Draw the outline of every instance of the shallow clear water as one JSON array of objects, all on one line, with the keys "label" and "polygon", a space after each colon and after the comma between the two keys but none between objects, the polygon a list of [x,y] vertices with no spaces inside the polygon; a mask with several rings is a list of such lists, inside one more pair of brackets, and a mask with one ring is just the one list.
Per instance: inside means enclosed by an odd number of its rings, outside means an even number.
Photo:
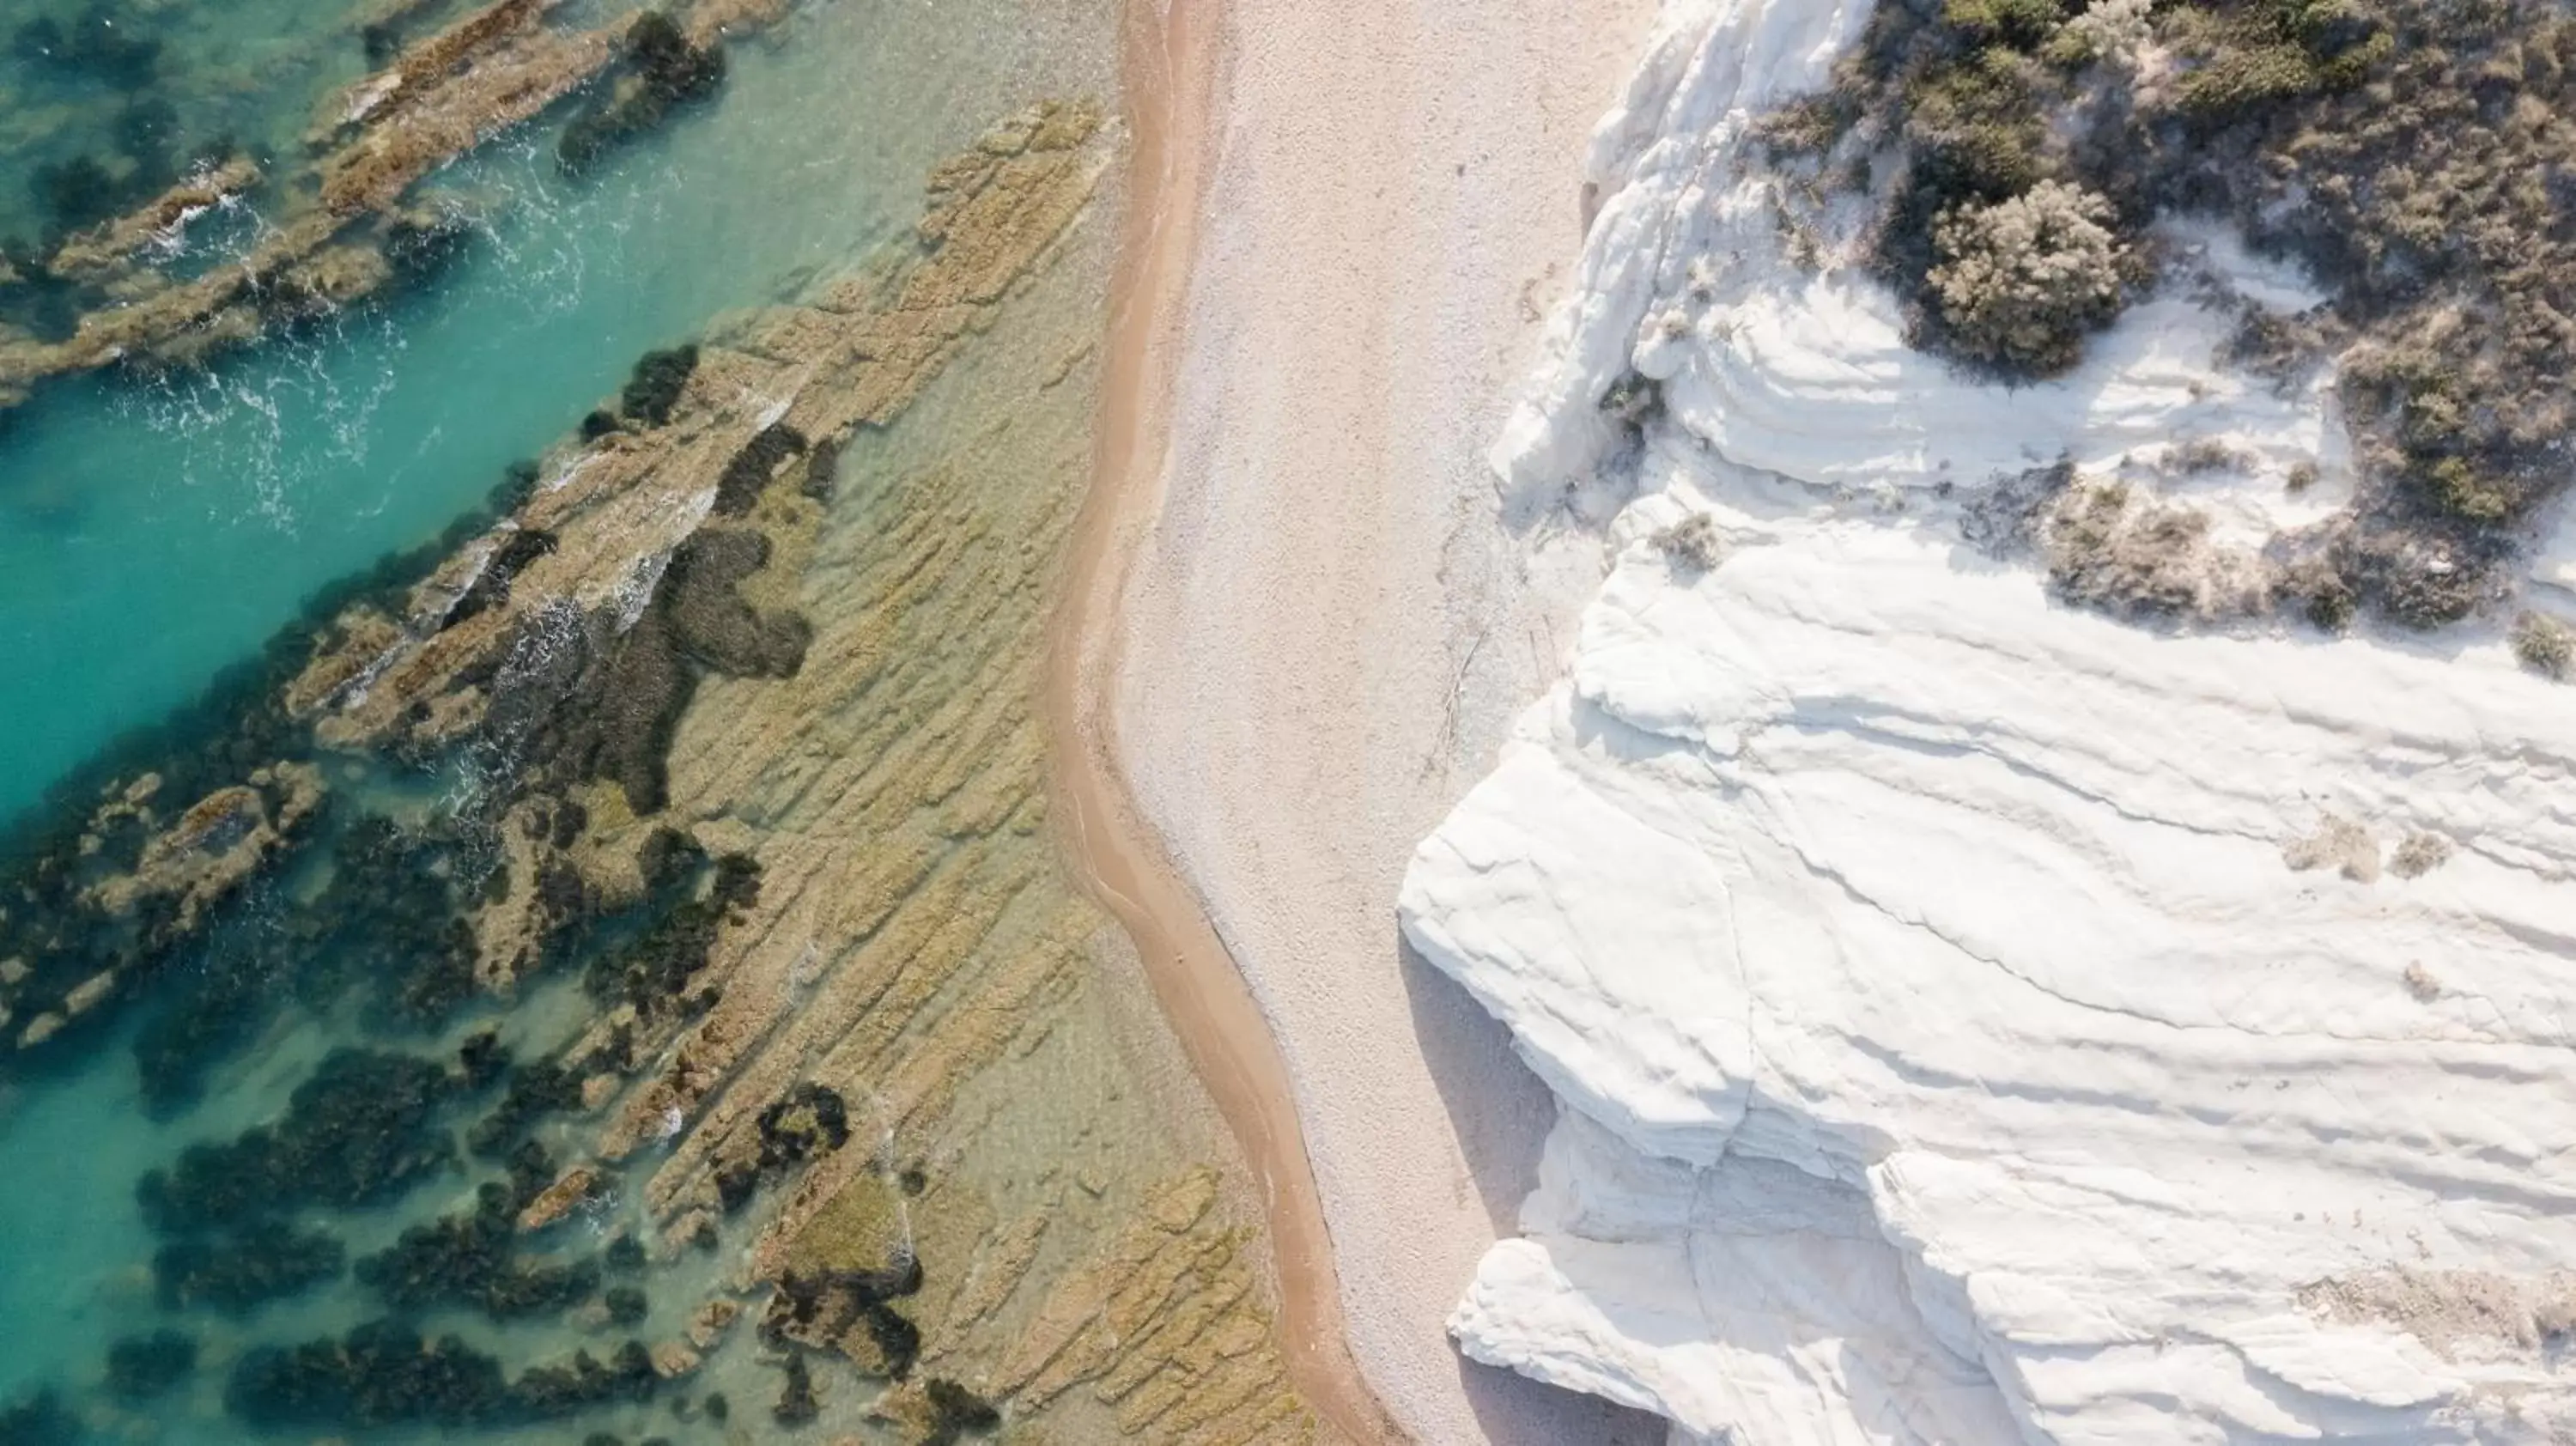
[{"label": "shallow clear water", "polygon": [[106,377],[60,383],[0,435],[0,680],[0,818],[24,806],[107,735],[179,703],[288,619],[307,592],[387,551],[423,543],[617,387],[637,353],[685,338],[722,309],[781,299],[818,272],[846,264],[915,218],[924,171],[1014,104],[1096,71],[1064,59],[1100,45],[1078,6],[816,0],[773,35],[735,46],[724,97],[576,184],[556,175],[552,125],[507,138],[435,179],[433,189],[491,217],[463,262],[428,294],[342,317],[322,332],[254,351],[209,377],[143,386]]},{"label": "shallow clear water", "polygon": [[[391,551],[422,545],[481,502],[515,459],[534,457],[623,382],[638,353],[692,336],[725,309],[778,301],[855,262],[914,222],[925,171],[1012,107],[1036,97],[1102,92],[1109,50],[1108,5],[997,0],[811,0],[769,35],[734,45],[723,96],[577,182],[559,176],[552,152],[561,114],[499,139],[434,177],[423,194],[477,226],[464,258],[428,287],[224,359],[212,372],[154,382],[107,374],[52,382],[0,426],[0,817],[43,818],[43,793],[123,731],[154,723],[260,647],[317,590]],[[244,1349],[338,1332],[375,1311],[348,1281],[236,1315],[159,1306],[137,1180],[195,1144],[271,1123],[328,1051],[356,1040],[436,1058],[487,1022],[527,1056],[555,1047],[591,1008],[568,977],[463,1009],[427,1032],[385,1032],[363,1019],[365,981],[259,1011],[181,1109],[148,1099],[134,1062],[134,1031],[185,1009],[222,950],[281,922],[329,873],[319,844],[283,876],[262,884],[211,950],[192,951],[154,988],[175,992],[116,1025],[72,1072],[0,1080],[0,1413],[50,1389],[89,1438],[221,1443],[253,1435],[224,1410],[226,1371]],[[355,17],[391,8],[329,0],[109,5],[164,46],[152,84],[131,90],[18,53],[0,60],[0,235],[34,233],[46,220],[31,199],[36,168],[98,146],[138,97],[167,99],[183,149],[219,133],[289,147],[324,92],[365,70]],[[581,1441],[591,1433],[706,1441],[768,1435],[766,1400],[745,1403],[729,1429],[655,1405],[608,1405],[563,1424],[475,1432],[475,1440]],[[166,1395],[122,1405],[101,1390],[110,1344],[167,1325],[197,1338],[197,1368]],[[329,1215],[353,1261],[427,1217],[470,1208],[476,1171],[444,1171],[390,1202]],[[414,1318],[429,1335],[454,1328],[516,1367],[625,1338],[546,1317],[502,1325],[436,1308]],[[634,1333],[667,1340],[720,1260],[687,1255],[652,1275],[651,1313]],[[579,1222],[556,1253],[578,1253],[641,1219],[635,1201],[610,1201]],[[0,39],[39,17],[83,24],[79,4],[0,4]],[[0,1446],[53,1446],[48,1423],[0,1414]],[[240,245],[255,216],[201,222],[204,246]],[[383,786],[347,790],[409,819],[422,805]],[[419,6],[413,34],[459,6]],[[455,1439],[386,1429],[364,1440]]]},{"label": "shallow clear water", "polygon": [[[152,188],[202,150],[222,142],[263,153],[290,152],[311,116],[308,105],[283,103],[356,78],[367,69],[357,12],[346,0],[238,0],[221,5],[54,0],[13,0],[0,7],[0,235],[32,243],[65,218],[48,201],[47,177],[86,157],[109,187],[98,203]],[[443,0],[404,33],[424,29],[456,6]]]}]

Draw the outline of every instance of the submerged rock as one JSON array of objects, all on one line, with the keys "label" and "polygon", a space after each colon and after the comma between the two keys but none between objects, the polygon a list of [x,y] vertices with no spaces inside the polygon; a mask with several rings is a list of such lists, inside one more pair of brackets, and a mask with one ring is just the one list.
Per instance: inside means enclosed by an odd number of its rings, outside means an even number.
[{"label": "submerged rock", "polygon": [[191,804],[173,826],[149,839],[134,870],[102,880],[88,889],[86,902],[113,918],[149,915],[147,935],[175,936],[196,932],[211,910],[244,884],[287,844],[323,800],[324,788],[320,772],[306,763],[282,763],[260,771],[253,783],[222,788]]},{"label": "submerged rock", "polygon": [[539,1231],[560,1221],[601,1192],[605,1179],[597,1169],[584,1165],[573,1167],[535,1196],[519,1213],[516,1221],[518,1229],[524,1232]]},{"label": "submerged rock", "polygon": [[[358,1209],[453,1168],[449,1116],[472,1103],[471,1154],[508,1165],[467,1211],[420,1224],[360,1263],[363,1288],[406,1309],[585,1310],[599,1323],[688,1309],[633,1235],[598,1261],[528,1252],[520,1218],[558,1185],[540,1218],[593,1193],[527,1142],[551,1116],[605,1111],[581,1149],[601,1175],[659,1141],[634,1180],[656,1253],[730,1246],[750,1265],[728,1290],[775,1288],[764,1315],[774,1338],[829,1346],[805,1361],[810,1395],[848,1361],[897,1378],[936,1358],[939,1381],[983,1384],[978,1364],[1014,1349],[1006,1310],[950,1319],[951,1301],[1034,1304],[1058,1282],[1038,1244],[1089,1260],[1087,1235],[1128,1193],[1105,1176],[1101,1199],[1052,1197],[1059,1228],[984,1232],[991,1208],[944,1192],[956,1101],[987,1069],[1050,1069],[1053,1014],[1084,982],[1096,917],[1066,896],[1041,842],[1043,742],[1028,710],[1025,669],[1081,472],[1077,450],[999,481],[937,464],[882,473],[867,442],[869,527],[826,537],[823,506],[844,446],[893,420],[1059,247],[1107,160],[1087,106],[1040,108],[938,174],[932,222],[875,270],[715,331],[688,358],[644,367],[626,416],[514,474],[507,526],[456,531],[445,554],[282,642],[300,653],[267,690],[264,732],[227,747],[215,776],[174,771],[166,796],[203,799],[311,742],[428,769],[470,758],[492,798],[452,840],[421,844],[358,821],[279,884],[348,911],[355,950],[328,927],[298,937],[286,978],[384,970],[360,1027],[387,1034],[471,1005],[475,989],[562,969],[608,1008],[573,1041],[535,1041],[516,1065],[489,1031],[411,1065],[441,1083],[398,1109],[307,1112],[305,1091],[276,1124],[191,1151],[143,1191],[173,1250],[211,1251],[268,1230],[299,1205]],[[389,1324],[243,1357],[226,1394],[244,1424],[324,1434],[394,1424],[505,1425],[635,1400],[718,1340],[741,1306],[725,1298],[698,1307],[687,1346],[557,1362],[512,1379],[473,1345]],[[1174,1409],[1154,1373],[1198,1369],[1219,1388],[1172,1427],[1229,1442],[1293,1438],[1294,1408],[1227,1232],[1204,1203],[1167,1209],[1186,1244],[1098,1259],[1088,1302],[1135,1337],[1079,1340],[1079,1370],[1118,1377],[1123,1413],[1150,1427]],[[257,1030],[260,1010],[208,992],[157,1040],[176,1079]],[[53,899],[134,865],[169,820],[136,812],[117,819]],[[17,994],[54,1005],[109,968],[36,966]],[[959,1265],[926,1264],[901,1227],[913,1209],[950,1219],[934,1237]],[[806,601],[825,547],[863,605]],[[434,78],[406,72],[364,115],[396,120]],[[923,1430],[973,1429],[982,1411],[964,1395],[932,1408]],[[118,965],[83,1028],[151,978]],[[204,1252],[173,1276],[212,1305]],[[350,1078],[350,1098],[403,1101],[408,1091]],[[714,1209],[730,1196],[744,1212],[719,1235]],[[778,398],[776,412],[740,413],[741,396]]]},{"label": "submerged rock", "polygon": [[[0,337],[0,408],[17,404],[41,378],[116,364],[142,370],[200,365],[220,351],[258,339],[273,319],[297,320],[433,273],[465,237],[454,222],[429,222],[404,209],[418,181],[482,140],[538,116],[624,58],[626,66],[610,101],[575,122],[590,152],[662,123],[672,110],[714,94],[724,68],[714,33],[697,33],[698,11],[723,11],[726,30],[743,35],[782,18],[784,7],[765,4],[696,5],[686,33],[658,13],[592,30],[561,30],[544,23],[550,0],[489,0],[435,33],[401,46],[393,21],[361,22],[374,71],[325,103],[323,120],[307,136],[314,159],[273,189],[277,211],[248,255],[182,279],[147,265],[139,239],[163,233],[187,213],[252,185],[226,162],[208,182],[180,178],[149,124],[127,125],[133,181],[121,181],[94,157],[57,164],[40,176],[41,195],[64,233],[95,227],[89,238],[74,237],[67,271],[21,277],[67,283],[14,299],[0,286],[0,310],[33,328]],[[71,26],[40,19],[18,32],[20,52],[38,63],[135,89],[150,81],[159,41],[131,36],[99,8]],[[361,220],[383,223],[371,239],[351,232]]]}]

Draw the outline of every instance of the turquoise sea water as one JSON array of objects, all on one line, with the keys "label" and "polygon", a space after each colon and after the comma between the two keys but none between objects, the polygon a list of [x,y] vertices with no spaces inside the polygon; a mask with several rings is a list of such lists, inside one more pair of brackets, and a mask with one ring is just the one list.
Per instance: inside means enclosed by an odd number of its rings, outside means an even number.
[{"label": "turquoise sea water", "polygon": [[[109,374],[50,383],[0,425],[0,817],[40,818],[45,791],[123,731],[154,723],[260,647],[318,589],[388,552],[427,543],[618,386],[640,351],[686,339],[722,310],[786,298],[910,226],[926,169],[1017,103],[1088,88],[1103,74],[1101,7],[984,0],[809,0],[769,35],[733,46],[722,96],[576,182],[556,172],[558,115],[492,142],[431,179],[423,194],[475,224],[473,243],[432,285],[223,359],[210,373],[146,382]],[[137,1181],[189,1146],[269,1122],[333,1048],[374,1044],[360,990],[318,990],[254,1020],[183,1109],[147,1101],[129,1046],[152,1012],[124,1022],[71,1074],[0,1082],[0,1446],[50,1446],[78,1439],[189,1443],[347,1435],[292,1429],[262,1439],[224,1409],[226,1371],[245,1349],[339,1333],[374,1312],[347,1281],[240,1314],[162,1308]],[[288,147],[327,90],[365,72],[359,21],[403,7],[332,0],[187,0],[88,5],[0,3],[0,38],[48,17],[64,32],[114,21],[161,45],[149,85],[71,71],[20,48],[0,61],[0,236],[43,228],[39,169],[131,139],[135,105],[160,99],[178,151],[223,134]],[[610,1405],[552,1425],[473,1431],[473,1439],[707,1441],[770,1436],[765,1400],[743,1402],[730,1426],[659,1403]],[[527,1055],[562,1038],[586,1003],[560,981],[499,1010],[480,1006],[386,1045],[436,1058],[488,1022]],[[514,1368],[620,1340],[546,1316],[505,1324],[435,1309],[417,1322],[429,1335],[455,1328]],[[471,1178],[443,1175],[383,1206],[344,1211],[330,1221],[354,1261],[427,1217],[471,1208]],[[196,1368],[166,1394],[120,1403],[103,1387],[113,1343],[175,1327],[195,1341]],[[329,872],[319,858],[262,887],[219,947],[241,947]],[[693,1282],[657,1274],[645,1336],[669,1339]],[[637,1217],[613,1203],[577,1226],[576,1248],[594,1247]],[[200,227],[206,247],[240,244],[258,225],[251,214]],[[421,33],[460,6],[411,6],[405,34]],[[385,1430],[363,1440],[456,1439],[455,1434]]]},{"label": "turquoise sea water", "polygon": [[393,549],[421,544],[614,389],[640,351],[684,338],[720,310],[778,299],[912,224],[926,167],[1046,83],[1064,49],[1086,43],[1036,6],[816,0],[771,37],[738,46],[723,99],[577,184],[556,175],[551,126],[506,138],[434,180],[433,192],[485,219],[481,238],[428,295],[357,313],[222,366],[215,375],[141,387],[107,378],[60,383],[0,436],[0,732],[0,817],[24,806],[110,732],[157,716],[259,644],[312,589]]}]

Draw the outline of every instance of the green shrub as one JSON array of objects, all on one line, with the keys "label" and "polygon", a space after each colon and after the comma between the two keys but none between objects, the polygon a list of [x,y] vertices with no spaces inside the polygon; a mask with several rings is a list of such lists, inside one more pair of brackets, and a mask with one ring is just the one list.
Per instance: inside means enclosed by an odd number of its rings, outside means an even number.
[{"label": "green shrub", "polygon": [[1913,156],[1913,180],[1933,212],[1967,201],[1996,202],[2027,190],[2044,176],[2042,153],[2046,132],[2020,58],[2005,48],[1990,47],[1963,61],[1931,72],[1912,88],[1905,136]]},{"label": "green shrub", "polygon": [[2357,599],[2350,587],[2335,578],[2307,593],[2305,601],[2305,614],[2312,624],[2326,632],[2339,632],[2350,625],[2357,613]]},{"label": "green shrub", "polygon": [[1755,135],[1775,163],[1786,157],[1801,155],[1821,155],[1830,150],[1856,119],[1848,98],[1838,92],[1830,91],[1801,97],[1755,122]]},{"label": "green shrub", "polygon": [[2305,49],[2289,44],[2270,44],[2218,51],[2181,79],[2176,91],[2176,103],[2185,114],[2204,121],[2222,119],[2272,103],[2307,95],[2320,87],[2322,80]]},{"label": "green shrub", "polygon": [[1656,533],[1650,541],[1679,569],[1690,574],[1705,573],[1717,567],[1725,558],[1725,543],[1711,517],[1707,513],[1695,512]]},{"label": "green shrub", "polygon": [[2061,69],[2075,70],[2097,62],[2108,62],[2130,70],[2152,37],[2151,0],[2095,0],[2048,39],[2038,52],[2043,60]]},{"label": "green shrub", "polygon": [[2446,514],[2471,522],[2494,523],[2513,513],[2513,492],[2484,475],[2466,459],[2455,455],[2434,460],[2421,474],[2432,501]]},{"label": "green shrub", "polygon": [[1944,22],[1980,44],[2000,44],[2025,53],[2039,49],[2061,25],[2064,16],[2056,0],[1946,0],[1943,12]]},{"label": "green shrub", "polygon": [[[1881,4],[1829,92],[1772,121],[1776,144],[1819,153],[1855,131],[1888,139],[1901,164],[1872,231],[1872,267],[1904,304],[1912,344],[2024,376],[2071,366],[2089,329],[2110,320],[2154,251],[2134,242],[2159,216],[2199,215],[2235,225],[2257,253],[2299,261],[2329,299],[2311,312],[2247,318],[2223,359],[2286,384],[2339,359],[2357,460],[2341,586],[2309,597],[2331,625],[2359,608],[2414,627],[2449,622],[2494,604],[2522,523],[2563,485],[2563,439],[2576,432],[2576,394],[2562,380],[2576,345],[2576,20],[2555,0],[1940,0],[1939,5]],[[2003,236],[2004,209],[2048,184],[2091,197],[2074,224]],[[1868,170],[1835,166],[1828,182],[1860,190]],[[2155,84],[2132,85],[2147,54],[2161,57]]]},{"label": "green shrub", "polygon": [[2122,247],[2110,228],[2110,209],[2101,197],[2065,182],[2043,181],[2022,196],[1988,206],[1955,208],[1936,223],[1935,244],[1940,260],[1928,276],[1951,340],[1963,354],[2021,374],[2043,376],[2068,369],[2079,359],[2084,335],[2114,319],[2120,307]]}]

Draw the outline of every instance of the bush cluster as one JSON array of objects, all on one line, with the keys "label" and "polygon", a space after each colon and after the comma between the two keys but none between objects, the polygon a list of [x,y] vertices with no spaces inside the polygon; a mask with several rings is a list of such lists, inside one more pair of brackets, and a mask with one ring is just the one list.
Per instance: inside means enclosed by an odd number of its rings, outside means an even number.
[{"label": "bush cluster", "polygon": [[2115,318],[2120,305],[2122,247],[2112,230],[2111,207],[2102,197],[2065,182],[2043,181],[2017,196],[1989,205],[1960,205],[1944,213],[1935,224],[1934,241],[1938,261],[1927,277],[1954,346],[1968,357],[2031,375],[2045,375],[2069,368],[2079,359],[2085,334]]},{"label": "bush cluster", "polygon": [[2300,260],[2331,297],[2322,314],[2274,328],[2268,364],[2284,371],[2328,346],[2340,350],[2363,482],[2349,539],[2334,551],[2340,589],[2389,618],[2426,627],[2465,615],[2502,591],[2500,566],[2535,509],[2561,488],[2559,447],[2576,423],[2576,396],[2562,376],[2576,339],[2576,20],[2536,0],[1949,0],[1880,6],[1829,93],[1789,106],[1761,129],[1776,161],[1860,181],[1891,151],[1900,167],[1877,223],[1875,264],[1906,305],[1915,343],[2009,377],[2045,376],[2074,362],[2087,332],[2112,318],[2153,257],[2141,234],[2160,215],[2221,215],[2261,252]]}]

